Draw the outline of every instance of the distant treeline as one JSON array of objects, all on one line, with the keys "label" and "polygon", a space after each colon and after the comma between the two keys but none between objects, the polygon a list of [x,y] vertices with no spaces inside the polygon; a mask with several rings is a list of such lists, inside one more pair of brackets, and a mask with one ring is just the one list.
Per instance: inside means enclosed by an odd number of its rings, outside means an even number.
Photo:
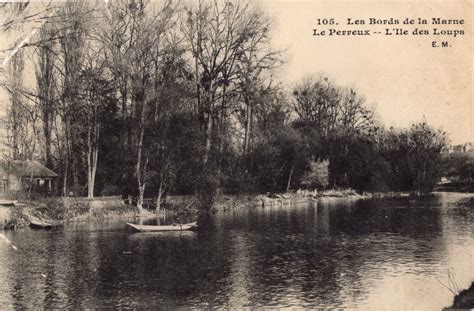
[{"label": "distant treeline", "polygon": [[[57,195],[137,195],[140,207],[143,197],[161,197],[166,194],[196,194],[205,210],[217,193],[257,193],[284,191],[302,188],[349,187],[360,190],[430,191],[440,175],[440,153],[447,143],[446,133],[431,128],[424,120],[406,129],[384,129],[365,102],[364,98],[353,89],[340,86],[323,75],[309,75],[292,86],[284,86],[275,78],[277,69],[284,65],[284,52],[274,50],[270,44],[271,19],[258,6],[241,1],[206,1],[175,3],[171,1],[156,2],[121,0],[96,3],[83,1],[55,3],[51,15],[30,45],[17,52],[9,63],[7,89],[10,95],[7,125],[10,157],[16,159],[40,159],[60,175],[57,182]],[[35,65],[36,87],[25,86],[24,76],[31,61]]]}]

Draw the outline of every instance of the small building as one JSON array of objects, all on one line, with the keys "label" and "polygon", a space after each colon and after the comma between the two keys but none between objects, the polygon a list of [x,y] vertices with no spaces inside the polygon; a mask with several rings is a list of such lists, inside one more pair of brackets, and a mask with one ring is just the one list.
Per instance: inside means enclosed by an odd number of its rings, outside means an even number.
[{"label": "small building", "polygon": [[36,192],[45,193],[45,194],[50,193],[53,188],[53,184],[58,175],[54,172],[46,167],[38,161],[1,160],[0,161],[0,195],[5,194],[19,192],[24,192],[32,190]]}]

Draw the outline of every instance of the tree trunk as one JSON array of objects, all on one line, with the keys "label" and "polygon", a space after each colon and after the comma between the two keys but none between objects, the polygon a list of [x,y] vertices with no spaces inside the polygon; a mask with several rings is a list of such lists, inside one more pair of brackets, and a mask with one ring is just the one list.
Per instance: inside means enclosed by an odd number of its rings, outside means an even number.
[{"label": "tree trunk", "polygon": [[251,124],[252,116],[252,112],[251,105],[249,100],[246,100],[246,125],[245,130],[243,152],[244,156],[248,154],[249,143],[250,139]]},{"label": "tree trunk", "polygon": [[293,163],[290,171],[288,182],[287,185],[286,192],[289,192],[291,183],[292,176],[294,169],[294,165]]},{"label": "tree trunk", "polygon": [[98,159],[98,147],[96,147],[93,153],[93,159],[92,176],[92,181],[91,185],[92,193],[92,197],[94,196],[94,192],[96,175]]},{"label": "tree trunk", "polygon": [[88,198],[93,198],[94,196],[95,181],[97,165],[98,153],[98,148],[94,148],[90,147],[88,151],[88,155],[87,159],[88,165]]},{"label": "tree trunk", "polygon": [[63,196],[67,196],[68,194],[68,189],[67,185],[68,181],[68,170],[69,168],[67,156],[64,160],[63,173]]},{"label": "tree trunk", "polygon": [[[141,213],[143,206],[144,195],[146,184],[145,179],[145,175],[147,163],[147,159],[146,158],[143,164],[142,158],[143,150],[144,128],[143,124],[140,130],[140,134],[138,139],[137,152],[136,172],[136,176],[138,184],[139,196],[137,203],[137,207]],[[144,116],[143,112],[142,114],[143,118]]]},{"label": "tree trunk", "polygon": [[91,127],[89,127],[88,132],[88,136],[87,140],[88,146],[87,158],[88,178],[88,195],[87,193],[88,198],[93,198],[94,196],[95,180],[98,160],[98,156],[99,148],[98,144],[99,138],[99,131],[100,129],[98,124],[95,124],[93,132]]},{"label": "tree trunk", "polygon": [[90,127],[89,127],[87,135],[87,144],[88,148],[87,153],[87,177],[88,183],[87,181],[88,191],[87,197],[89,198],[93,198],[92,174],[92,149],[91,136],[91,132]]},{"label": "tree trunk", "polygon": [[[71,153],[72,163],[72,167],[73,187],[74,191],[78,191],[80,183],[79,178],[79,170],[78,157],[74,157]],[[76,195],[78,195],[82,196],[84,194],[82,193],[76,193]]]},{"label": "tree trunk", "polygon": [[203,158],[203,162],[204,166],[206,166],[208,162],[210,156],[211,150],[212,122],[212,116],[210,112],[208,112],[207,117],[205,136],[206,141],[205,142],[205,149]]},{"label": "tree trunk", "polygon": [[28,200],[31,201],[31,196],[33,184],[33,170],[31,167],[30,178],[29,182],[30,184],[29,191]]},{"label": "tree trunk", "polygon": [[[344,184],[347,189],[348,187],[348,178],[347,167],[345,167],[344,172]],[[348,142],[346,141],[344,145],[344,160],[347,161],[348,149]]]},{"label": "tree trunk", "polygon": [[64,154],[63,156],[64,166],[63,191],[63,196],[68,196],[68,192],[69,172],[69,162],[70,156],[69,158],[70,153],[69,138],[69,127],[67,117],[65,117],[63,123],[64,121],[65,126],[64,143],[65,147],[64,148]]},{"label": "tree trunk", "polygon": [[156,201],[156,212],[159,212],[161,208],[161,201],[163,194],[163,183],[161,180],[160,183],[158,194]]},{"label": "tree trunk", "polygon": [[43,129],[45,141],[45,155],[44,153],[46,167],[51,168],[52,168],[51,157],[51,146],[52,142],[51,135],[50,124],[49,117],[50,119],[49,113],[43,112],[45,113],[43,121]]},{"label": "tree trunk", "polygon": [[144,183],[142,184],[140,180],[139,182],[139,194],[137,202],[137,207],[140,213],[141,211],[142,213],[143,207],[144,198],[145,188],[146,184]]}]

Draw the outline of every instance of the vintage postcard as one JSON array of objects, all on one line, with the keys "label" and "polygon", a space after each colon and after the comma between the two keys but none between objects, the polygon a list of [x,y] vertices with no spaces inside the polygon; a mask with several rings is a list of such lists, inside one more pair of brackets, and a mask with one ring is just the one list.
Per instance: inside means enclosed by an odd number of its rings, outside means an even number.
[{"label": "vintage postcard", "polygon": [[182,309],[439,310],[474,309],[474,221],[473,2],[469,0],[435,1],[413,0],[378,1],[374,0],[81,0],[67,1],[0,1],[0,309]]}]

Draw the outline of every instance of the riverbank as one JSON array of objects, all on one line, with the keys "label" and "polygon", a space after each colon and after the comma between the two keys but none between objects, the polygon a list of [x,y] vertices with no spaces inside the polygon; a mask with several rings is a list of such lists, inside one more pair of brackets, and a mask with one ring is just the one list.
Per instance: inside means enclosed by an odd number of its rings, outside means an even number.
[{"label": "riverbank", "polygon": [[454,297],[454,301],[452,306],[443,310],[447,311],[451,310],[468,309],[473,309],[474,307],[474,281],[469,288],[464,290],[460,292]]},{"label": "riverbank", "polygon": [[448,183],[442,184],[436,186],[434,190],[440,192],[453,192],[470,193],[474,193],[474,183],[468,182],[452,182]]},{"label": "riverbank", "polygon": [[329,189],[331,190],[317,191],[313,191],[301,190],[294,192],[276,194],[254,195],[222,195],[217,198],[214,204],[214,209],[217,211],[223,211],[243,208],[248,207],[267,207],[283,205],[284,206],[292,204],[302,204],[319,201],[341,199],[349,199],[353,200],[373,198],[389,198],[412,197],[417,197],[419,194],[408,192],[369,192],[359,193],[351,189],[337,189],[339,190]]},{"label": "riverbank", "polygon": [[13,206],[0,206],[0,229],[12,229],[25,227],[34,222],[46,223],[52,226],[59,226],[65,223],[71,222],[84,221],[94,219],[100,219],[120,217],[132,217],[136,215],[138,211],[136,207],[124,204],[122,200],[117,197],[108,197],[104,198],[96,198],[92,199],[82,198],[48,198],[17,204]]},{"label": "riverbank", "polygon": [[[71,222],[122,217],[133,217],[139,215],[138,209],[133,205],[125,204],[121,197],[116,197],[78,198],[69,197],[59,198],[46,198],[9,207],[0,206],[0,229],[7,229],[26,227],[32,222],[44,222],[56,226]],[[317,191],[299,190],[295,192],[266,194],[234,195],[219,195],[214,202],[213,208],[216,212],[246,208],[259,207],[286,206],[294,204],[306,204],[311,202],[338,199],[363,199],[375,197],[406,197],[414,194],[402,192],[366,193],[361,194],[351,189],[329,189],[331,190]],[[162,204],[162,211],[183,214],[193,214],[198,213],[195,196],[169,196],[166,202]],[[144,209],[141,214],[156,215],[156,212]]]},{"label": "riverbank", "polygon": [[283,206],[294,204],[306,204],[315,201],[340,198],[355,199],[362,199],[370,196],[359,194],[353,190],[349,189],[337,190],[316,191],[299,190],[295,192],[254,195],[222,195],[217,198],[213,206],[214,210],[219,211],[233,210],[250,207],[260,207]]}]

